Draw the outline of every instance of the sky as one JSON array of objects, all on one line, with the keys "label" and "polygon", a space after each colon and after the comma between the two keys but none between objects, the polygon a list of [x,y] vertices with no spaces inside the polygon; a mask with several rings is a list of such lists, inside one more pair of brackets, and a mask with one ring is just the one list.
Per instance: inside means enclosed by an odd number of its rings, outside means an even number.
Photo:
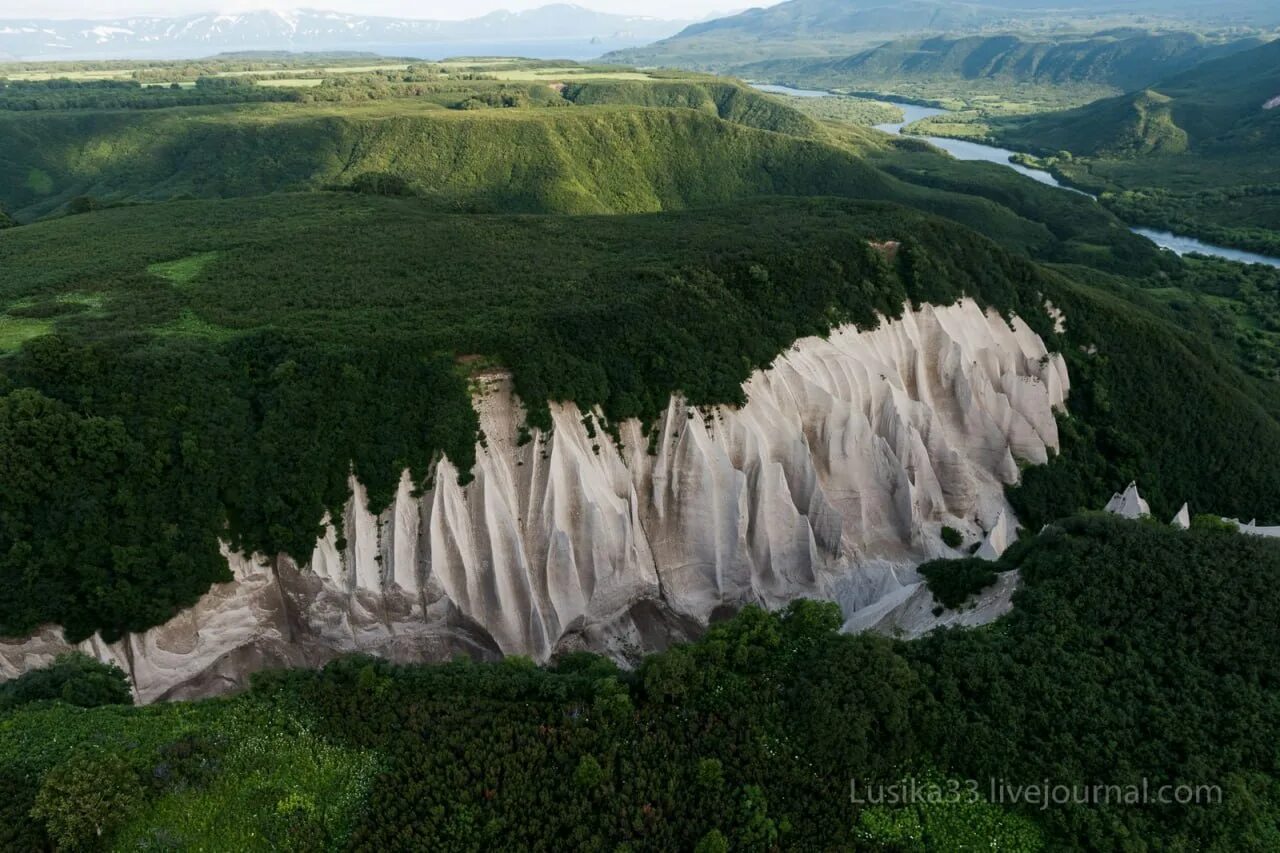
[{"label": "sky", "polygon": [[[498,9],[518,11],[559,2],[571,2],[600,11],[689,20],[751,4],[726,0],[328,0],[199,0],[0,0],[0,19],[31,18],[76,18],[109,19],[136,15],[175,16],[204,12],[238,12],[262,9],[312,8],[350,13],[411,18],[444,19],[473,18]],[[756,0],[756,5],[768,5],[770,0]]]}]

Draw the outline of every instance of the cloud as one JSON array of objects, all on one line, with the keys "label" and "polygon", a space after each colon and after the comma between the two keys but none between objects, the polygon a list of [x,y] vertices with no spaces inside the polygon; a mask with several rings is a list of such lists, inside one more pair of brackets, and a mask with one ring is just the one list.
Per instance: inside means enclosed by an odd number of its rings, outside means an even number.
[{"label": "cloud", "polygon": [[[139,15],[169,17],[208,12],[240,12],[264,9],[286,10],[303,6],[350,13],[424,19],[460,19],[476,17],[499,9],[518,11],[548,5],[550,0],[403,0],[337,0],[333,2],[283,3],[270,0],[93,0],[4,0],[0,19],[37,18],[64,18],[111,19]],[[676,19],[700,17],[722,8],[724,0],[579,0],[577,4],[600,11]]]}]

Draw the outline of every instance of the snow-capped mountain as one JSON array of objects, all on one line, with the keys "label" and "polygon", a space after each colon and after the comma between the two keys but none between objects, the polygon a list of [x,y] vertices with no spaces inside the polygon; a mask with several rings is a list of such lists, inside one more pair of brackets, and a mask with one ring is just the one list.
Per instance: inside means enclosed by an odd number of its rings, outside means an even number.
[{"label": "snow-capped mountain", "polygon": [[113,20],[0,20],[0,59],[40,58],[187,57],[239,50],[334,50],[483,42],[585,41],[645,43],[675,34],[690,22],[603,13],[572,5],[557,4],[517,13],[500,11],[463,21],[415,20],[303,9],[288,12],[262,11],[237,14],[201,14],[182,17],[132,17]]}]

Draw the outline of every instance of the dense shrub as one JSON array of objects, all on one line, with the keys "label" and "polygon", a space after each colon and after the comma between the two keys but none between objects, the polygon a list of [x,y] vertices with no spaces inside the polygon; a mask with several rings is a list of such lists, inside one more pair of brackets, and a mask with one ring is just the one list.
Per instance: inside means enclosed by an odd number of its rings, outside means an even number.
[{"label": "dense shrub", "polygon": [[376,172],[370,172],[359,175],[351,182],[350,189],[355,192],[364,194],[394,197],[401,197],[410,196],[415,194],[409,182],[399,175]]},{"label": "dense shrub", "polygon": [[144,804],[145,791],[134,769],[121,757],[113,753],[86,750],[77,753],[45,774],[30,814],[42,822],[59,850],[101,850],[107,838]]},{"label": "dense shrub", "polygon": [[57,700],[85,708],[111,704],[132,704],[133,698],[128,679],[124,672],[114,665],[102,663],[81,653],[73,652],[61,656],[50,666],[28,672],[14,679],[0,683],[0,713],[31,701]]},{"label": "dense shrub", "polygon": [[928,588],[944,607],[952,609],[960,607],[969,597],[994,584],[997,579],[996,565],[989,561],[974,557],[953,560],[947,559],[930,561],[918,567],[920,574],[925,577]]}]

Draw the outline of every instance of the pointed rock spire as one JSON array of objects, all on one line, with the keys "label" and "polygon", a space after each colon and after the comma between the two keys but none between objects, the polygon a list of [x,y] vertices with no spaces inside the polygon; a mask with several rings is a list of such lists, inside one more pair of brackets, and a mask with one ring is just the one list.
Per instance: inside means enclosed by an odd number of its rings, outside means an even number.
[{"label": "pointed rock spire", "polygon": [[1002,510],[987,536],[975,554],[977,558],[994,561],[1000,557],[1016,537],[1016,528],[1007,511]]},{"label": "pointed rock spire", "polygon": [[1150,515],[1150,510],[1146,501],[1141,498],[1135,482],[1131,482],[1123,493],[1115,493],[1104,509],[1105,512],[1116,514],[1129,519],[1135,519]]},{"label": "pointed rock spire", "polygon": [[1171,521],[1172,526],[1182,529],[1189,529],[1191,523],[1188,504],[1184,503]]}]

